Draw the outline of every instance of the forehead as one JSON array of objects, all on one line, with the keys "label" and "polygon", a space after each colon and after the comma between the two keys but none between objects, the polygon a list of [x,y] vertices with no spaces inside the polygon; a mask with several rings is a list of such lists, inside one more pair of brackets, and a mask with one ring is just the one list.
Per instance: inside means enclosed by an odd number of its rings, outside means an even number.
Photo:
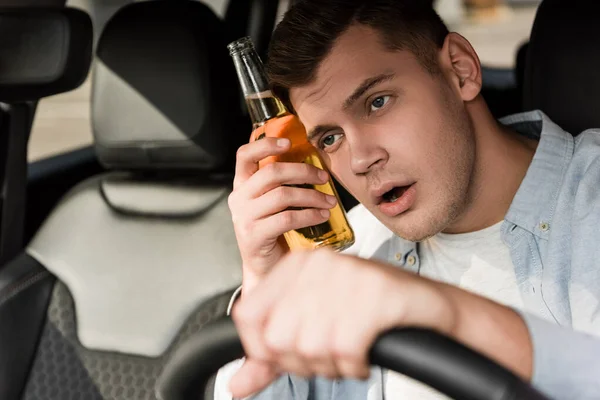
[{"label": "forehead", "polygon": [[291,88],[290,93],[290,99],[296,111],[305,124],[321,113],[331,113],[333,108],[340,110],[345,99],[366,79],[380,75],[392,73],[397,77],[417,73],[420,68],[416,59],[410,51],[392,51],[383,45],[380,35],[374,29],[364,26],[356,25],[351,27],[338,38],[330,52],[318,68],[315,79],[307,85]]}]

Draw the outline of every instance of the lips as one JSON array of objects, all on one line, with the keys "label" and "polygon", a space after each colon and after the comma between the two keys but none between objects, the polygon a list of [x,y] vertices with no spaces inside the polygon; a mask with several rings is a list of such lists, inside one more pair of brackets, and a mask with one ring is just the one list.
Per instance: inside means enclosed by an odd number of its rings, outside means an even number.
[{"label": "lips", "polygon": [[415,182],[405,181],[389,181],[371,190],[371,194],[372,200],[375,205],[378,205],[384,201],[385,197],[389,197],[393,192],[399,193],[399,188],[405,189],[411,186]]},{"label": "lips", "polygon": [[416,198],[415,182],[407,185],[398,185],[388,184],[387,186],[383,186],[374,194],[377,194],[375,203],[381,212],[385,215],[391,217],[395,217],[408,210],[413,204]]},{"label": "lips", "polygon": [[389,191],[385,193],[382,197],[382,202],[385,202],[392,203],[398,200],[404,193],[409,187],[410,186],[405,186],[401,187],[396,187]]}]

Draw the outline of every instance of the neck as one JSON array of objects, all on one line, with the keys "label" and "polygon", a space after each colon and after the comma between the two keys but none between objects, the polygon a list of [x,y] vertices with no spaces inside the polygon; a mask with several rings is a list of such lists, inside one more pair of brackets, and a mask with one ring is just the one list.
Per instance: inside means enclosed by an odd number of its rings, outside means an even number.
[{"label": "neck", "polygon": [[476,100],[466,105],[474,131],[475,141],[475,163],[469,196],[470,200],[461,214],[443,233],[461,233],[477,231],[493,225],[503,220],[525,176],[534,155],[538,142],[523,137],[516,132],[498,123],[491,113],[480,95]]}]

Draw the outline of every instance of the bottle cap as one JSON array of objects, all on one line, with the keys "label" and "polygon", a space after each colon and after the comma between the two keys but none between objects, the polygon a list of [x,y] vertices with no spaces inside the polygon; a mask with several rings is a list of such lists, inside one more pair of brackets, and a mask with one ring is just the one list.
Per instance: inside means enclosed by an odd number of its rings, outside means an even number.
[{"label": "bottle cap", "polygon": [[229,44],[227,47],[231,56],[235,54],[243,51],[254,50],[254,46],[251,38],[249,37],[243,37]]}]

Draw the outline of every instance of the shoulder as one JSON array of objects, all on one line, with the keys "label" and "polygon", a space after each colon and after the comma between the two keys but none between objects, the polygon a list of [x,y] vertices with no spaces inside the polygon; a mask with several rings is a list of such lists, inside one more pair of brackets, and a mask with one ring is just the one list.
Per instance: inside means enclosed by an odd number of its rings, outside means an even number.
[{"label": "shoulder", "polygon": [[568,193],[563,193],[563,197],[567,198],[571,197],[572,204],[568,207],[573,207],[574,219],[572,222],[577,223],[577,219],[584,216],[591,222],[590,217],[595,216],[595,222],[600,221],[600,130],[594,129],[584,131],[575,137],[575,146],[572,159],[568,170],[566,174],[563,190],[567,189]]},{"label": "shoulder", "polygon": [[575,136],[575,144],[574,155],[575,159],[596,160],[600,158],[600,129],[588,129]]},{"label": "shoulder", "polygon": [[347,213],[349,223],[354,232],[355,242],[352,246],[344,251],[344,254],[358,255],[359,256],[369,252],[370,249],[389,239],[394,233],[384,225],[362,204],[358,204]]},{"label": "shoulder", "polygon": [[579,184],[584,186],[591,185],[600,190],[600,129],[591,129],[583,132],[575,137],[575,146],[573,156],[571,163],[570,173],[571,177],[577,179]]}]

